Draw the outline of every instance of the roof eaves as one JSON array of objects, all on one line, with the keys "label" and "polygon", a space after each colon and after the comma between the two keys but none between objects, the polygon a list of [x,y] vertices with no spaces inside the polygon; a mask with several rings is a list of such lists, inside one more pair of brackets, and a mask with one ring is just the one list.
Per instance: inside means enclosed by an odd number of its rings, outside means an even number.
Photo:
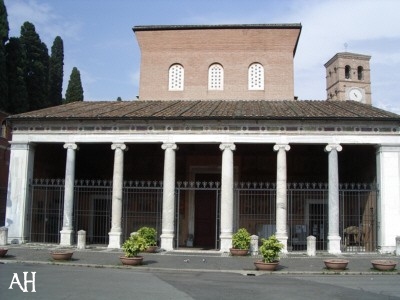
[{"label": "roof eaves", "polygon": [[272,24],[226,24],[204,25],[141,25],[135,26],[131,29],[135,32],[138,31],[151,31],[174,30],[197,30],[202,29],[200,30],[207,29],[300,29],[300,31],[302,27],[301,23],[283,23],[281,24],[277,23]]}]

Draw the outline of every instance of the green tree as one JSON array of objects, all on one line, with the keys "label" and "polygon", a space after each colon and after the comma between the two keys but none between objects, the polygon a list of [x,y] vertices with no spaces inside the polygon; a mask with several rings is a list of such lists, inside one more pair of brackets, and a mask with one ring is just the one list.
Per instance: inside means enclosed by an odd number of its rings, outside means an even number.
[{"label": "green tree", "polygon": [[8,96],[7,74],[6,65],[6,56],[5,45],[8,40],[9,36],[9,28],[6,8],[3,0],[0,0],[0,110],[7,110]]},{"label": "green tree", "polygon": [[60,36],[57,36],[54,41],[51,50],[51,54],[49,64],[49,84],[48,101],[51,106],[61,105],[62,101],[62,90],[63,76],[64,54],[63,41]]},{"label": "green tree", "polygon": [[75,67],[74,66],[71,73],[70,78],[66,92],[66,103],[68,103],[78,101],[83,101],[84,97],[83,95],[83,91],[80,74],[79,70]]},{"label": "green tree", "polygon": [[29,107],[28,98],[25,81],[25,55],[22,49],[19,38],[11,37],[9,42],[6,46],[7,60],[8,87],[8,102],[7,111],[10,113],[20,113],[28,111]]},{"label": "green tree", "polygon": [[29,110],[33,110],[47,107],[49,106],[47,94],[48,94],[49,58],[47,46],[41,41],[39,36],[36,32],[33,24],[29,22],[25,22],[21,28],[21,33],[20,40],[23,51],[26,57],[25,74],[25,79],[28,97],[29,106]]},{"label": "green tree", "polygon": [[0,36],[1,44],[4,45],[8,41],[9,35],[9,30],[8,17],[6,8],[4,4],[4,0],[0,0]]}]

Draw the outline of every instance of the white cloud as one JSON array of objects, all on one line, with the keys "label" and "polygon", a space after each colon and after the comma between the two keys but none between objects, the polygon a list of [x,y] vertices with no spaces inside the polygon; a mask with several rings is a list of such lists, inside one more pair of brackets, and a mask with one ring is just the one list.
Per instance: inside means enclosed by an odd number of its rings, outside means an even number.
[{"label": "white cloud", "polygon": [[79,33],[82,26],[81,22],[77,21],[66,20],[63,16],[57,13],[50,4],[45,3],[34,0],[5,0],[5,3],[8,14],[8,19],[10,30],[10,36],[20,36],[20,29],[23,23],[27,21],[35,25],[36,31],[39,35],[42,41],[50,48],[56,36],[67,37],[73,39],[79,39]]}]

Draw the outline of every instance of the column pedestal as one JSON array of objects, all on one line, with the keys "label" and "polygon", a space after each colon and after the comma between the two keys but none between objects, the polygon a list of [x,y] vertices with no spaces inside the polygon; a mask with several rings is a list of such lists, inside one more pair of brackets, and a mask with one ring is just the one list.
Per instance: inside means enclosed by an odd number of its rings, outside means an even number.
[{"label": "column pedestal", "polygon": [[73,243],[73,237],[74,231],[71,229],[62,229],[60,232],[60,246],[71,246]]}]

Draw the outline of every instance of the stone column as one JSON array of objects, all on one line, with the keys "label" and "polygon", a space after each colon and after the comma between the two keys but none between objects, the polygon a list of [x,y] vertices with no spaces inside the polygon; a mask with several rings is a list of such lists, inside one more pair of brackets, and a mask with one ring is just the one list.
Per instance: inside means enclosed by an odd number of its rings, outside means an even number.
[{"label": "stone column", "polygon": [[236,148],[235,144],[231,143],[224,143],[219,146],[222,151],[223,151],[222,156],[221,188],[221,209],[220,224],[220,251],[224,252],[228,252],[232,245],[233,223],[233,211],[234,197],[233,193],[234,173],[234,169],[233,152]]},{"label": "stone column", "polygon": [[127,150],[127,146],[123,143],[116,143],[111,145],[111,149],[115,151],[114,154],[113,182],[112,199],[111,229],[109,233],[109,243],[108,248],[120,248],[122,241],[122,211],[123,185],[124,155],[124,151]]},{"label": "stone column", "polygon": [[378,145],[376,154],[377,170],[377,183],[379,188],[377,214],[377,221],[379,225],[377,229],[377,235],[379,251],[381,253],[393,253],[396,249],[396,237],[399,236],[400,220],[399,216],[400,208],[400,191],[399,187],[400,177],[400,144],[394,144],[390,145]]},{"label": "stone column", "polygon": [[63,217],[63,226],[60,232],[60,245],[64,246],[68,246],[72,245],[73,241],[73,225],[72,221],[73,209],[74,189],[75,173],[75,163],[76,151],[78,148],[75,143],[66,143],[63,148],[67,149],[66,167],[65,176],[64,206]]},{"label": "stone column", "polygon": [[11,147],[9,173],[8,188],[6,208],[6,212],[5,225],[8,229],[8,243],[25,243],[28,239],[29,225],[27,221],[28,220],[29,184],[32,179],[33,173],[35,146],[27,142],[11,142]]},{"label": "stone column", "polygon": [[160,237],[161,239],[161,248],[167,251],[173,250],[173,246],[175,226],[175,185],[176,154],[175,152],[178,148],[176,144],[172,143],[166,143],[162,145],[162,149],[165,150],[164,168],[163,189],[163,197],[162,220],[162,233]]},{"label": "stone column", "polygon": [[284,245],[282,252],[287,252],[287,242],[288,238],[287,227],[287,174],[286,151],[290,151],[290,146],[287,144],[276,144],[273,148],[277,153],[277,164],[276,203],[276,236],[279,241]]},{"label": "stone column", "polygon": [[325,147],[325,151],[329,153],[328,162],[329,162],[328,185],[329,183],[328,212],[328,217],[329,221],[328,230],[328,253],[335,254],[341,253],[341,249],[340,245],[341,238],[339,235],[339,186],[338,163],[338,152],[342,151],[342,147],[338,144],[330,144]]}]

